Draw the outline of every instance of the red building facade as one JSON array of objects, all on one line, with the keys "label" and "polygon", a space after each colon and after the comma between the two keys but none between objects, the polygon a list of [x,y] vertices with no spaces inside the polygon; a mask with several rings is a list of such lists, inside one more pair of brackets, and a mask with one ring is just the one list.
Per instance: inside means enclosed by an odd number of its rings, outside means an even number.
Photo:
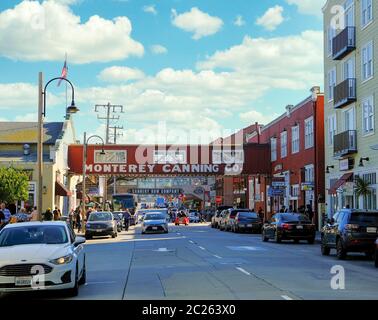
[{"label": "red building facade", "polygon": [[249,207],[256,210],[263,209],[267,218],[284,208],[300,211],[309,204],[315,213],[319,211],[318,204],[324,202],[324,177],[325,173],[324,162],[324,95],[320,93],[319,87],[313,87],[311,96],[295,106],[287,106],[284,114],[259,130],[252,133],[249,137],[248,142],[266,144],[270,144],[270,161],[271,171],[269,175],[250,175],[248,183]]}]

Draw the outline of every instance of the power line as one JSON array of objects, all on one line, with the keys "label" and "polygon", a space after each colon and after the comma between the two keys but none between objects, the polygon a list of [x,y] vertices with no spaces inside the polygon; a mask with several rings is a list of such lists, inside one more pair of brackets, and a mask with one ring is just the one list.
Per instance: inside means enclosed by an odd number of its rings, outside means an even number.
[{"label": "power line", "polygon": [[123,113],[123,106],[121,105],[112,105],[109,103],[106,105],[96,105],[95,108],[95,112],[99,112],[100,109],[105,109],[106,111],[106,116],[104,117],[97,115],[98,120],[106,120],[106,136],[105,141],[106,139],[106,144],[110,144],[110,139],[109,141],[110,135],[110,121],[113,120],[119,120],[121,116],[117,115],[119,116],[112,115],[118,112]]},{"label": "power line", "polygon": [[112,126],[114,127],[109,127],[109,130],[113,130],[113,133],[110,133],[109,140],[111,136],[112,137],[113,137],[114,144],[117,144],[117,138],[123,136],[123,133],[122,133],[117,130],[122,130],[125,128],[122,126]]}]

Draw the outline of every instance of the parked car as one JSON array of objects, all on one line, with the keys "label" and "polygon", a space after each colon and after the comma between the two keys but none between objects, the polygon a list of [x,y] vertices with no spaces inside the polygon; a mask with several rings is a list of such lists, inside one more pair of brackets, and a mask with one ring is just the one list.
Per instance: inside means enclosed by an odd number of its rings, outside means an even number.
[{"label": "parked car", "polygon": [[375,250],[375,243],[378,232],[378,211],[355,210],[349,209],[343,209],[336,213],[332,219],[327,221],[327,223],[323,228],[321,234],[322,241],[321,246],[321,251],[323,255],[329,255],[331,249],[336,249],[338,259],[342,260],[346,258],[348,252],[358,252],[365,253],[367,256],[372,257]]},{"label": "parked car", "polygon": [[189,222],[192,223],[199,223],[200,221],[199,213],[195,210],[190,210],[189,213]]},{"label": "parked car", "polygon": [[242,231],[244,232],[261,233],[262,227],[262,223],[261,219],[256,212],[246,211],[238,211],[234,220],[234,222],[231,228],[232,232],[238,233]]},{"label": "parked car", "polygon": [[122,232],[123,226],[123,220],[119,212],[113,212],[113,216],[115,221],[116,221],[117,225],[117,231],[118,233]]},{"label": "parked car", "polygon": [[71,227],[65,222],[29,222],[7,225],[0,233],[0,292],[13,292],[41,290],[65,290],[70,296],[77,296],[79,289],[79,285],[85,284],[86,280],[86,268],[85,249],[83,245],[86,240],[82,237],[77,237]]},{"label": "parked car", "polygon": [[309,220],[307,216],[301,214],[291,213],[279,213],[275,214],[269,222],[263,225],[262,232],[262,240],[265,242],[270,239],[274,239],[278,244],[283,240],[293,240],[297,243],[301,240],[307,240],[309,244],[313,244],[315,241],[316,232],[316,228],[314,224]]},{"label": "parked car", "polygon": [[378,268],[378,238],[375,243],[375,267]]},{"label": "parked car", "polygon": [[227,206],[221,206],[219,207],[218,207],[211,219],[211,227],[214,228],[219,228],[219,224],[221,216],[221,214],[223,211],[233,207]]},{"label": "parked car", "polygon": [[228,210],[223,210],[221,213],[218,225],[218,229],[222,231],[225,230],[227,216],[228,214]]},{"label": "parked car", "polygon": [[224,220],[224,230],[227,231],[233,231],[233,230],[235,223],[235,219],[238,213],[241,212],[252,212],[248,209],[227,209],[228,212]]},{"label": "parked car", "polygon": [[117,228],[117,222],[114,218],[112,212],[92,212],[90,215],[86,225],[85,236],[86,239],[90,239],[94,236],[110,236],[113,238],[117,237],[118,233]]},{"label": "parked car", "polygon": [[164,214],[160,212],[149,212],[147,213],[146,213],[143,219],[142,226],[142,234],[149,233],[159,232],[168,233],[168,222],[166,218],[165,214]]}]

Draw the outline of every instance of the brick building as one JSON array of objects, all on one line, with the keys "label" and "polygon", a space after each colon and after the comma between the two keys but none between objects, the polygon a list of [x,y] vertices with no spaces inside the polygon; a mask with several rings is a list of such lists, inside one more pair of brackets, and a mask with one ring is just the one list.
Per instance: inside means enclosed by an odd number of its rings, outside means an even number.
[{"label": "brick building", "polygon": [[286,107],[286,112],[270,123],[251,133],[248,138],[248,143],[270,144],[271,172],[267,175],[253,175],[249,177],[248,185],[249,201],[248,206],[256,210],[263,209],[267,218],[284,207],[298,210],[303,206],[311,205],[313,211],[317,213],[319,209],[318,204],[324,202],[324,194],[325,190],[324,181],[325,170],[324,165],[324,96],[320,92],[319,87],[314,87],[310,96],[295,106],[291,105]]}]

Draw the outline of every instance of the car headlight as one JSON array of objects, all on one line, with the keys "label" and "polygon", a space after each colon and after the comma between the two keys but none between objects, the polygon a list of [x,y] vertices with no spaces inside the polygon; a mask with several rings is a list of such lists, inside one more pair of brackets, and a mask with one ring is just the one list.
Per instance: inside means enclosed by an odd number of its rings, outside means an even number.
[{"label": "car headlight", "polygon": [[70,254],[69,255],[52,260],[50,260],[50,262],[56,265],[70,264],[69,263],[73,260],[73,256],[74,255]]}]

